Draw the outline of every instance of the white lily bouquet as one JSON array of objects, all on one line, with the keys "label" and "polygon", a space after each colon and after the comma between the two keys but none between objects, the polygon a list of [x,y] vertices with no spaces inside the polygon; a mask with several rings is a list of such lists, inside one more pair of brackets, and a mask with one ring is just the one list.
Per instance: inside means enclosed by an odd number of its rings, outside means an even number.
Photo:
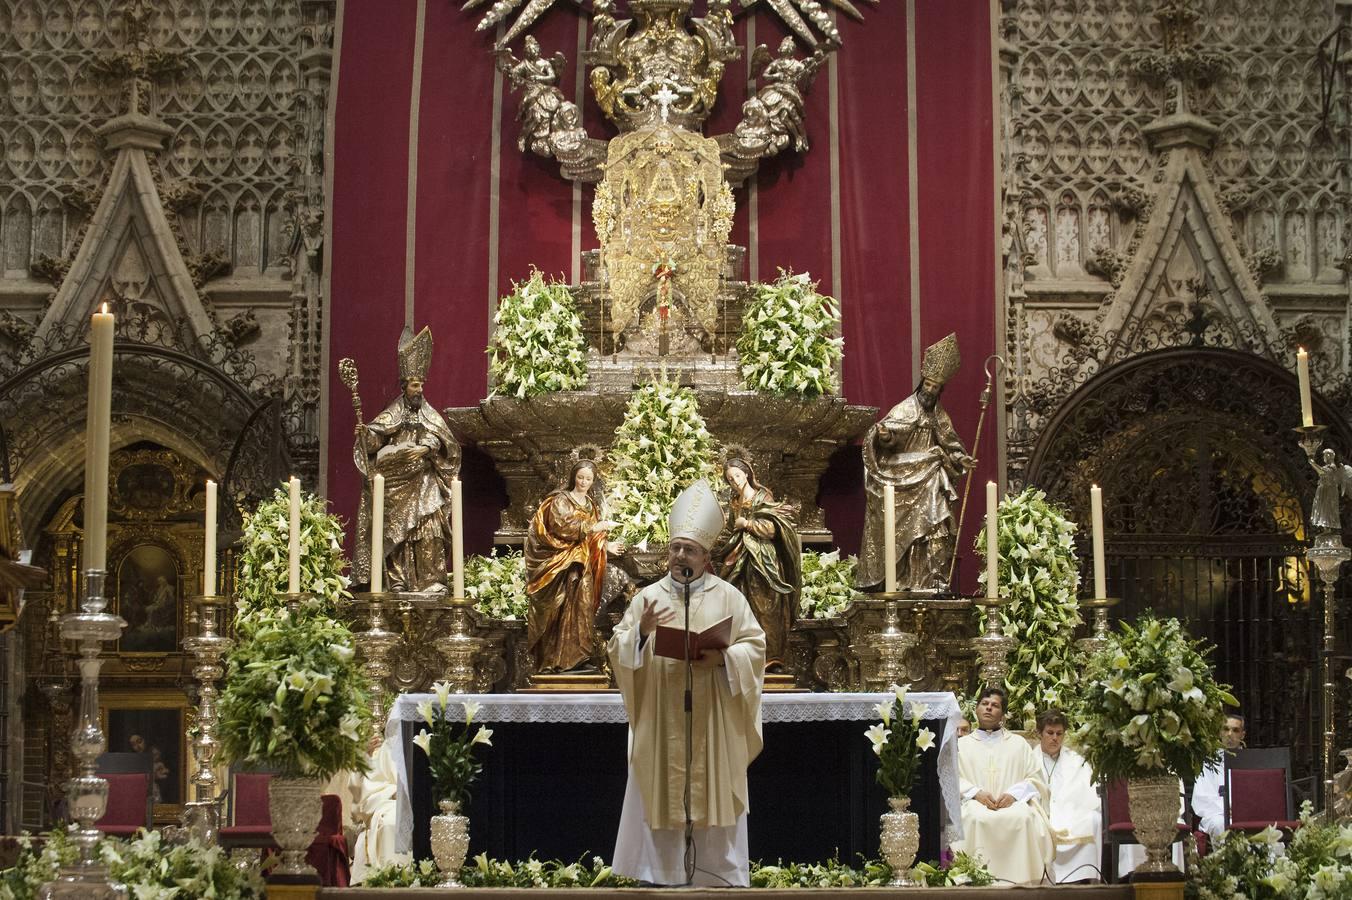
[{"label": "white lily bouquet", "polygon": [[[1068,707],[1073,696],[1080,666],[1074,638],[1080,620],[1077,595],[1079,572],[1074,540],[1077,525],[1039,489],[1029,487],[1016,496],[1007,497],[998,505],[997,522],[999,556],[997,573],[1000,595],[1006,599],[999,609],[1005,634],[1015,639],[1015,648],[1008,656],[1009,672],[1004,683],[1011,726],[1033,730],[1038,710]],[[983,527],[974,542],[978,553],[985,559],[986,541]],[[985,585],[984,566],[978,582]]]},{"label": "white lily bouquet", "polygon": [[622,524],[617,532],[612,532],[610,538],[641,549],[664,547],[668,539],[668,510],[681,491],[702,477],[716,484],[719,476],[714,464],[714,442],[699,411],[696,395],[673,380],[659,379],[645,383],[633,392],[609,452],[612,463],[607,501],[608,516]]},{"label": "white lily bouquet", "polygon": [[495,314],[493,338],[487,349],[490,359],[490,374],[494,382],[493,391],[522,399],[549,392],[582,389],[587,383],[586,346],[581,317],[567,285],[545,279],[538,270],[533,269],[527,281],[514,283],[512,293],[501,299]]},{"label": "white lily bouquet", "polygon": [[529,610],[529,602],[526,591],[527,583],[524,557],[521,552],[510,552],[499,555],[495,547],[489,556],[473,555],[466,558],[465,594],[483,615],[496,620],[525,620]]},{"label": "white lily bouquet", "polygon": [[1158,619],[1147,611],[1135,624],[1120,621],[1102,649],[1091,656],[1083,674],[1075,744],[1098,776],[1110,780],[1170,774],[1186,780],[1197,777],[1205,766],[1215,765],[1226,706],[1238,705],[1228,686],[1216,682],[1204,643],[1191,639],[1177,619]]},{"label": "white lily bouquet", "polygon": [[816,292],[816,285],[807,273],[794,274],[782,270],[774,283],[756,285],[755,294],[744,315],[742,331],[737,344],[739,370],[745,387],[750,390],[782,395],[809,397],[835,393],[837,389],[836,368],[843,356],[843,339],[839,333],[841,319],[837,301]]},{"label": "white lily bouquet", "polygon": [[802,553],[802,581],[799,612],[800,618],[820,619],[838,616],[853,598],[857,558],[853,556],[842,557],[838,549],[825,553],[805,549]]},{"label": "white lily bouquet", "polygon": [[421,730],[412,740],[428,757],[435,795],[438,800],[450,800],[465,804],[469,798],[469,788],[482,770],[482,764],[473,751],[477,745],[491,746],[492,730],[481,725],[471,733],[471,726],[482,705],[473,701],[462,702],[463,718],[449,714],[451,687],[446,681],[433,684],[435,699],[419,703],[418,712],[429,727]]},{"label": "white lily bouquet", "polygon": [[866,730],[865,734],[881,764],[875,780],[887,791],[889,797],[910,796],[923,754],[936,746],[934,731],[919,725],[928,712],[928,705],[921,703],[912,703],[907,708],[907,695],[911,685],[891,685],[893,696],[875,706],[881,720]]}]

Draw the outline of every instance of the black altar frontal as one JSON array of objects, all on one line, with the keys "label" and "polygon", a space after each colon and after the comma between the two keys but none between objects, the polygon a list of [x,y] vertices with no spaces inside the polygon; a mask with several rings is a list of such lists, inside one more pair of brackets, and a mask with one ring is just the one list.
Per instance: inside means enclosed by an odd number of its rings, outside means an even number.
[{"label": "black altar frontal", "polygon": [[[626,782],[627,724],[618,694],[562,695],[465,695],[482,706],[475,720],[493,728],[493,745],[469,803],[470,854],[511,861],[529,858],[575,860],[588,855],[612,858]],[[767,694],[763,707],[764,750],[749,768],[748,840],[751,860],[809,862],[879,856],[879,816],[886,811],[886,794],[874,779],[879,764],[863,731],[877,716],[873,707],[888,694]],[[936,750],[927,752],[910,807],[920,818],[920,860],[939,857],[946,812],[956,810],[956,702],[952,694],[911,694],[907,703],[926,703],[925,724],[936,734]],[[410,743],[422,725],[415,707],[430,694],[400,696],[386,729],[400,774],[399,849],[412,848],[415,858],[430,858],[429,818],[435,811],[426,756]]]}]

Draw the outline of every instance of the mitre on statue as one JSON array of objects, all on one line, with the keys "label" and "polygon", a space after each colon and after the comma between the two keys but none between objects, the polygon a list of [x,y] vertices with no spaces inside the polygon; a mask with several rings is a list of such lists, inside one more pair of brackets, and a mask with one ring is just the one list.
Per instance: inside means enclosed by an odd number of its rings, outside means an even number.
[{"label": "mitre on statue", "polygon": [[940,385],[944,385],[959,368],[960,360],[956,335],[951,333],[926,349],[922,358],[921,371],[922,378]]},{"label": "mitre on statue", "polygon": [[411,328],[405,327],[398,346],[398,366],[401,380],[412,380],[425,381],[432,357],[433,341],[429,327],[425,326],[415,337]]},{"label": "mitre on statue", "polygon": [[671,540],[682,538],[694,541],[706,550],[711,550],[724,525],[724,515],[716,495],[706,479],[701,479],[682,491],[673,503],[669,518],[669,531]]}]

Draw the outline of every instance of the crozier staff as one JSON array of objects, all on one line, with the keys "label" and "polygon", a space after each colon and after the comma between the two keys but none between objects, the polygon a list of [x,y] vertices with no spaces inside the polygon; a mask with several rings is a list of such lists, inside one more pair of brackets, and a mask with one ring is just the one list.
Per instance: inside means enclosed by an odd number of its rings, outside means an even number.
[{"label": "crozier staff", "polygon": [[746,768],[761,750],[761,695],[765,658],[765,636],[743,594],[708,570],[710,550],[723,526],[723,513],[708,482],[701,480],[678,496],[670,512],[669,574],[635,596],[609,642],[608,653],[624,702],[630,726],[628,778],[613,863],[615,873],[657,884],[685,884],[686,717],[683,708],[686,668],[683,660],[656,655],[654,633],[659,625],[685,627],[686,584],[689,588],[689,629],[698,633],[731,618],[730,639],[726,650],[706,650],[693,663],[691,738],[689,779],[696,885],[750,885],[746,821],[748,806]]}]

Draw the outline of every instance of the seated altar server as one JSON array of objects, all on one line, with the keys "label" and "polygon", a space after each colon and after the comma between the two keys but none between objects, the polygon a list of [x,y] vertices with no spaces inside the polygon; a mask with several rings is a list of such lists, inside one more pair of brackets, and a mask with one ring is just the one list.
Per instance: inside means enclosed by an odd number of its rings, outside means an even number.
[{"label": "seated altar server", "polygon": [[356,838],[352,845],[352,884],[361,884],[369,870],[391,864],[408,862],[411,856],[395,852],[398,772],[387,741],[380,745],[370,757],[370,771],[364,776],[354,776],[351,787],[352,803],[352,817],[357,828]]},{"label": "seated altar server", "polygon": [[1050,793],[1050,823],[1055,846],[1055,856],[1049,867],[1049,879],[1054,883],[1068,883],[1086,880],[1099,880],[1103,830],[1100,798],[1096,789],[1092,771],[1083,757],[1073,750],[1062,747],[1069,721],[1059,710],[1048,710],[1039,715],[1037,722],[1041,762]]},{"label": "seated altar server", "polygon": [[[762,750],[761,698],[766,638],[743,594],[707,570],[712,547],[723,525],[722,510],[708,482],[701,480],[678,496],[670,513],[669,575],[635,595],[609,642],[608,653],[630,722],[628,777],[613,861],[614,872],[646,882],[666,885],[749,886],[749,866],[746,821],[748,806],[746,767]],[[688,584],[690,631],[698,633],[731,619],[726,650],[705,649],[693,662],[692,717],[689,782],[695,871],[689,880],[685,862],[686,717],[683,711],[686,669],[683,659],[657,654],[658,627],[684,628]]]},{"label": "seated altar server", "polygon": [[1205,767],[1195,780],[1191,800],[1193,812],[1199,817],[1199,828],[1215,840],[1227,829],[1226,810],[1228,805],[1226,796],[1228,781],[1227,761],[1244,747],[1246,734],[1245,718],[1236,712],[1226,716],[1222,730],[1222,749],[1217,755],[1213,765]]},{"label": "seated altar server", "polygon": [[1005,694],[1000,688],[987,688],[981,693],[976,710],[978,730],[958,740],[960,789],[963,797],[961,811],[964,840],[953,843],[953,849],[982,857],[997,880],[1024,884],[1040,883],[1055,853],[1047,812],[1047,788],[1037,754],[1024,738],[1003,729]]}]

